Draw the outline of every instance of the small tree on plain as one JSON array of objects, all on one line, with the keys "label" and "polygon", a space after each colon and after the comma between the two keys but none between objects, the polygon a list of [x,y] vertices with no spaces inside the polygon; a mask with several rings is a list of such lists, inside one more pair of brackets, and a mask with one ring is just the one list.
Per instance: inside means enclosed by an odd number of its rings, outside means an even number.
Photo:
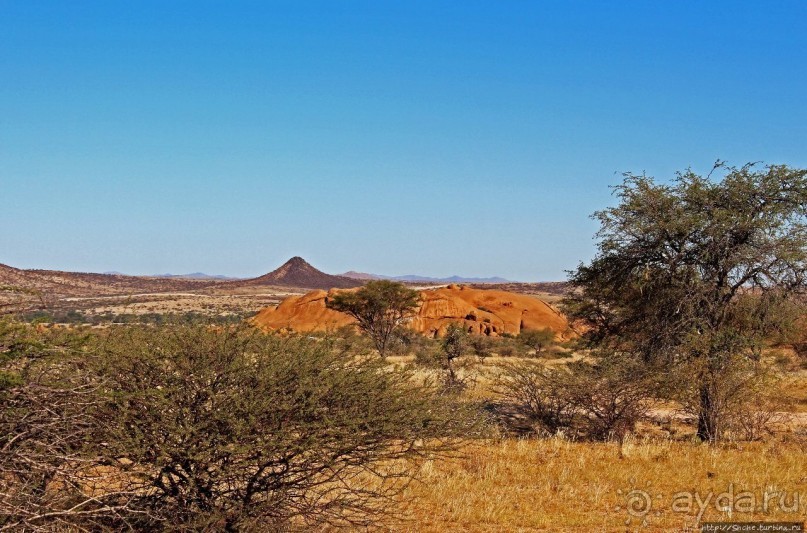
[{"label": "small tree on plain", "polygon": [[554,344],[555,340],[555,334],[551,329],[547,328],[536,330],[523,330],[518,337],[524,344],[530,348],[535,350],[536,354],[541,354],[546,349]]},{"label": "small tree on plain", "polygon": [[566,369],[550,368],[532,362],[517,364],[508,364],[503,366],[503,371],[496,381],[495,388],[500,397],[499,413],[507,428],[523,434],[553,435],[571,429],[575,412],[570,390],[568,386],[569,377]]},{"label": "small tree on plain", "polygon": [[377,350],[381,356],[385,356],[394,332],[397,327],[413,314],[419,303],[419,296],[418,292],[400,283],[387,280],[374,280],[357,290],[340,292],[329,298],[326,302],[328,308],[348,314],[356,320],[359,327],[371,337]]},{"label": "small tree on plain", "polygon": [[444,382],[445,386],[448,391],[461,391],[467,384],[465,380],[458,374],[457,362],[461,357],[470,351],[472,347],[469,341],[469,333],[459,324],[453,323],[448,326],[444,337],[441,342],[440,365],[444,373]]}]

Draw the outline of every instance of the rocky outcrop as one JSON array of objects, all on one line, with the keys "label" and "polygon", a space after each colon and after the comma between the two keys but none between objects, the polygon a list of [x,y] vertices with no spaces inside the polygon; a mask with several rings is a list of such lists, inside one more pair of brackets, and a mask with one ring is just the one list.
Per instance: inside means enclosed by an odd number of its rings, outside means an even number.
[{"label": "rocky outcrop", "polygon": [[[441,337],[451,323],[460,323],[471,333],[492,336],[507,334],[515,335],[526,329],[551,329],[559,339],[569,338],[572,333],[564,316],[548,304],[534,297],[497,290],[474,289],[464,286],[451,285],[447,287],[420,291],[421,301],[419,308],[406,325],[411,328],[428,336]],[[300,296],[289,297],[277,306],[264,309],[252,320],[259,326],[268,330],[321,331],[331,330],[355,323],[351,316],[326,308],[327,298],[336,292],[319,290]]]},{"label": "rocky outcrop", "polygon": [[346,314],[326,308],[326,298],[335,291],[316,290],[300,296],[290,296],[283,300],[278,306],[265,308],[253,318],[253,322],[266,330],[290,330],[303,332],[308,331],[326,331],[353,324],[354,320]]}]

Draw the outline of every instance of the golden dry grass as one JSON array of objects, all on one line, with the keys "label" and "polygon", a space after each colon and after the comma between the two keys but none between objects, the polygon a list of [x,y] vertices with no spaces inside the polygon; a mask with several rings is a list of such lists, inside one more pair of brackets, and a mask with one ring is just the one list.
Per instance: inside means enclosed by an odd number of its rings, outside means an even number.
[{"label": "golden dry grass", "polygon": [[[796,443],[747,443],[715,447],[687,442],[657,441],[594,444],[569,442],[561,439],[535,440],[506,440],[470,445],[462,459],[426,463],[421,472],[422,481],[412,486],[408,494],[415,499],[408,510],[411,523],[402,530],[411,532],[570,531],[695,531],[699,507],[695,494],[706,502],[702,519],[708,521],[729,520],[804,521],[807,514],[807,458],[803,445]],[[630,497],[643,506],[642,495],[631,490],[645,491],[653,501],[647,514],[627,511]],[[717,495],[733,490],[733,504],[726,506],[727,497],[716,503]],[[751,493],[758,510],[748,513],[749,496],[745,491]],[[768,496],[767,512],[762,509],[766,492]],[[788,512],[795,498],[797,510]],[[688,502],[692,512],[685,512]]]},{"label": "golden dry grass", "polygon": [[802,413],[807,412],[807,370],[802,370],[791,373],[784,387],[783,395],[791,401],[793,411]]},{"label": "golden dry grass", "polygon": [[[684,439],[695,430],[681,423],[676,433],[678,440],[629,438],[625,443],[575,443],[560,439],[536,440],[507,439],[474,444],[465,449],[464,458],[426,463],[421,472],[421,480],[410,488],[409,524],[401,530],[409,532],[570,531],[614,532],[631,531],[699,531],[699,521],[807,521],[807,445],[802,414],[807,408],[807,371],[789,371],[781,392],[800,421],[767,442],[725,444],[713,447]],[[464,393],[465,399],[477,401],[496,397],[491,387],[503,364],[522,359],[491,357],[475,367],[475,386]],[[631,503],[644,505],[645,492],[652,501],[649,510],[635,508],[632,515],[627,506]],[[659,435],[665,433],[652,424],[641,427],[641,435]],[[540,360],[544,364],[567,364],[570,359]],[[400,358],[396,364],[410,364],[410,358]],[[757,508],[752,513],[749,504]]]}]

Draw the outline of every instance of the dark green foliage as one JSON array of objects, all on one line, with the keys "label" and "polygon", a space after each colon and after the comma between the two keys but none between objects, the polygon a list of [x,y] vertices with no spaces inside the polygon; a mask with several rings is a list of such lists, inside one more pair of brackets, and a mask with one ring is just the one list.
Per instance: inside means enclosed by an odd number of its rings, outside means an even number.
[{"label": "dark green foliage", "polygon": [[500,335],[502,336],[490,338],[491,351],[502,357],[519,357],[526,356],[527,348],[525,344],[512,335]]},{"label": "dark green foliage", "polygon": [[[468,353],[471,349],[471,345],[469,339],[470,335],[461,324],[451,323],[448,327],[440,343],[441,350],[438,363],[443,372],[443,380],[444,386],[447,391],[456,393],[461,391],[467,387],[468,383],[467,376],[460,376],[458,365],[460,358]],[[466,364],[465,367],[470,366]]]},{"label": "dark green foliage", "polygon": [[444,336],[441,341],[441,347],[448,361],[452,361],[466,354],[470,350],[469,334],[461,324],[451,323],[447,328]]},{"label": "dark green foliage", "polygon": [[437,370],[443,391],[450,394],[459,394],[473,384],[475,379],[474,368],[478,360],[474,343],[477,336],[470,334],[461,323],[451,323],[447,328],[443,337],[435,340],[428,340],[416,353],[416,362],[425,367]]},{"label": "dark green foliage", "polygon": [[356,327],[348,325],[336,329],[335,331],[322,333],[318,332],[310,332],[306,335],[310,338],[320,338],[332,342],[334,349],[347,356],[365,356],[371,354],[373,350],[373,346],[371,340],[360,332]]},{"label": "dark green foliage", "polygon": [[388,355],[399,355],[403,356],[412,354],[416,354],[433,348],[434,341],[415,331],[404,326],[398,326],[393,331],[386,349]]},{"label": "dark green foliage", "polygon": [[480,358],[484,358],[488,357],[492,354],[494,343],[490,337],[486,335],[470,335],[468,339],[468,343],[473,354]]}]

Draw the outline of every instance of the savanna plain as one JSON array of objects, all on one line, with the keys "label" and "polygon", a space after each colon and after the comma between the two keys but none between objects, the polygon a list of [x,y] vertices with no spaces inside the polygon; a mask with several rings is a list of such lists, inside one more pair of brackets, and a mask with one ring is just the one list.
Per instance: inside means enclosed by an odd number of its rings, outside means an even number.
[{"label": "savanna plain", "polygon": [[783,166],[720,167],[714,177],[682,173],[671,185],[629,175],[617,193],[618,205],[596,214],[601,226],[598,255],[561,283],[451,284],[325,274],[298,257],[262,277],[246,280],[167,278],[25,270],[0,265],[0,398],[0,529],[12,531],[469,531],[698,531],[709,522],[804,522],[807,511],[807,341],[804,330],[807,265],[807,172]]}]

